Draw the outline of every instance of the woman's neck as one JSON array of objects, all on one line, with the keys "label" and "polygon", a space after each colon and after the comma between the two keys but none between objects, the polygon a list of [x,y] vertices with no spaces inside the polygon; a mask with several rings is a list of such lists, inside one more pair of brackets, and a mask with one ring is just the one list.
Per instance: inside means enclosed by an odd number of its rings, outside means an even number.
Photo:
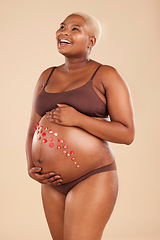
[{"label": "woman's neck", "polygon": [[90,60],[89,58],[79,59],[81,58],[77,59],[71,59],[65,58],[64,68],[67,73],[68,71],[68,73],[72,71],[75,71],[81,68],[86,66],[90,61]]}]

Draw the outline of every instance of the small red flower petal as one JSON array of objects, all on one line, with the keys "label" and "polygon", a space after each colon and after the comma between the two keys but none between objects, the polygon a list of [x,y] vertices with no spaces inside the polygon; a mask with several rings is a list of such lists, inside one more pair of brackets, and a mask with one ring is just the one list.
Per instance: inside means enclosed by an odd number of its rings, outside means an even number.
[{"label": "small red flower petal", "polygon": [[53,133],[53,130],[50,129],[48,132],[49,134]]},{"label": "small red flower petal", "polygon": [[54,132],[54,136],[58,136],[58,132]]},{"label": "small red flower petal", "polygon": [[53,137],[49,137],[49,141],[52,142],[53,141]]},{"label": "small red flower petal", "polygon": [[49,143],[49,147],[52,148],[53,148],[54,144],[55,143]]}]

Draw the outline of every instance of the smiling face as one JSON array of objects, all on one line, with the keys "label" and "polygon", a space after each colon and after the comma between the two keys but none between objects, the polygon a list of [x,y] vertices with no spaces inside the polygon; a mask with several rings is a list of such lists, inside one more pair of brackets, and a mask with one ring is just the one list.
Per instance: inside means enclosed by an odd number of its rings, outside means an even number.
[{"label": "smiling face", "polygon": [[84,18],[78,15],[70,15],[60,24],[60,28],[56,31],[56,35],[58,51],[63,55],[67,57],[77,57],[88,56],[91,50],[91,49],[94,45],[96,40],[94,36],[91,35],[91,29],[84,19]]}]

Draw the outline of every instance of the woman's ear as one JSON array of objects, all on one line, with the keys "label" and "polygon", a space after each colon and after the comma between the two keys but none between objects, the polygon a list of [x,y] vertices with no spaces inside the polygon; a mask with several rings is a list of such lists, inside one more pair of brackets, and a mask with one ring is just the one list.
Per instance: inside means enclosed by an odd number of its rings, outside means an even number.
[{"label": "woman's ear", "polygon": [[93,37],[90,37],[89,41],[88,48],[92,49],[92,48],[96,43],[96,39],[93,35]]}]

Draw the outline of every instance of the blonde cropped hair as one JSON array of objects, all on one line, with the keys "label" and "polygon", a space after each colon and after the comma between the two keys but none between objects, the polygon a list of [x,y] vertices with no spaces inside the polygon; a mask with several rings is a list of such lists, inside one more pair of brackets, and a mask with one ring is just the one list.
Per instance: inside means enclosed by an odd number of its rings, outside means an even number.
[{"label": "blonde cropped hair", "polygon": [[93,35],[96,39],[96,44],[99,40],[101,35],[101,25],[99,21],[94,17],[88,14],[81,12],[74,12],[68,16],[74,15],[78,15],[80,16],[85,20],[87,24],[89,24],[92,30],[92,33]]}]

